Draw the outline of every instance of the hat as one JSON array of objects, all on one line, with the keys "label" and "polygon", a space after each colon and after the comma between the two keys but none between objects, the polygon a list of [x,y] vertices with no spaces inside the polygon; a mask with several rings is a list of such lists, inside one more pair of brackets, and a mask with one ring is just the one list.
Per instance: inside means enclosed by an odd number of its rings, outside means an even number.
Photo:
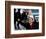
[{"label": "hat", "polygon": [[34,18],[33,15],[28,15],[28,17]]},{"label": "hat", "polygon": [[33,19],[34,22],[34,18],[33,15],[28,15],[28,19],[29,17]]}]

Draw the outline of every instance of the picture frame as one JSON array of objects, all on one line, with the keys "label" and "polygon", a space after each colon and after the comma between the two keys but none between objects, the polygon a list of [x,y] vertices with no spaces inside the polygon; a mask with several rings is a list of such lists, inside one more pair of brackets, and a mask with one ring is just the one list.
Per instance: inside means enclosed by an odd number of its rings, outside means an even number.
[{"label": "picture frame", "polygon": [[[44,3],[35,3],[35,2],[18,2],[18,1],[5,1],[5,38],[18,38],[18,37],[35,37],[35,36],[44,36],[45,35],[45,4]],[[11,11],[13,10],[11,9],[11,5],[14,5],[16,8],[17,6],[15,6],[15,5],[24,6],[26,7],[26,6],[37,6],[37,7],[42,7],[42,9],[41,9],[42,11],[41,12],[43,13],[41,14],[42,19],[41,18],[42,22],[41,23],[42,23],[41,31],[43,31],[41,33],[38,32],[38,33],[25,33],[26,31],[23,34],[20,33],[20,34],[11,34],[11,19],[12,17],[11,17],[11,14],[12,12]],[[36,7],[35,7],[36,8]],[[34,32],[34,31],[33,32]],[[16,32],[15,32],[16,33]],[[24,34],[25,33],[25,34]]]}]

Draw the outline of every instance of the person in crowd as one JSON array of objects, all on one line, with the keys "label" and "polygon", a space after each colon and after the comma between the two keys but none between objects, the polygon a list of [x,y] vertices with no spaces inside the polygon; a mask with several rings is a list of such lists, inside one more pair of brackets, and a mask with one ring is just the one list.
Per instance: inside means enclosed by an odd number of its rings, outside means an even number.
[{"label": "person in crowd", "polygon": [[16,9],[14,9],[14,27],[16,30],[16,26],[17,16]]},{"label": "person in crowd", "polygon": [[14,9],[14,23],[15,29],[17,29],[18,31],[19,27],[19,23],[21,18],[20,9],[18,9],[17,13],[16,11],[15,13],[16,9]]},{"label": "person in crowd", "polygon": [[17,14],[17,24],[19,30],[19,23],[21,18],[20,9],[18,9]]},{"label": "person in crowd", "polygon": [[22,14],[22,20],[26,20],[27,18],[27,12],[24,10]]},{"label": "person in crowd", "polygon": [[26,26],[27,29],[38,29],[39,27],[39,25],[34,18],[33,14],[32,16],[32,12],[33,11],[29,10],[28,18],[28,22]]}]

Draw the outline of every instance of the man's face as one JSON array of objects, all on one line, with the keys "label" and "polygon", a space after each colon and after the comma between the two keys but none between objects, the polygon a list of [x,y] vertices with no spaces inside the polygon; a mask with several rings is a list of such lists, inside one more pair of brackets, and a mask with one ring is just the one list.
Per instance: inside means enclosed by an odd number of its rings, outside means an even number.
[{"label": "man's face", "polygon": [[33,18],[30,17],[29,20],[29,24],[32,23],[33,23]]}]

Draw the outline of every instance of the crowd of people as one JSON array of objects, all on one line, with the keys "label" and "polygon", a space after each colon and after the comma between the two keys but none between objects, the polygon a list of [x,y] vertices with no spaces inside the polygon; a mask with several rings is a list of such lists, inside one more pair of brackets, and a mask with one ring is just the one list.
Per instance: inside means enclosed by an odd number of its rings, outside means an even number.
[{"label": "crowd of people", "polygon": [[24,9],[22,13],[19,11],[22,9],[18,9],[17,13],[15,8],[14,10],[14,28],[17,30],[22,30],[35,29],[39,29],[39,23],[37,21],[36,23],[35,16],[32,15],[32,11],[30,10]]}]

